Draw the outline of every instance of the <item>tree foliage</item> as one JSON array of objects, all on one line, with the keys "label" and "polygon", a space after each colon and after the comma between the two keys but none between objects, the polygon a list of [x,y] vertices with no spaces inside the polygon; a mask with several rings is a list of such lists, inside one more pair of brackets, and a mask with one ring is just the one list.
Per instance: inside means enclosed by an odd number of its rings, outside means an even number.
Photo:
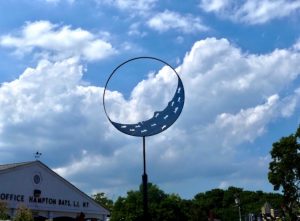
[{"label": "tree foliage", "polygon": [[15,221],[34,221],[33,216],[31,210],[26,207],[27,206],[21,205],[17,210],[14,220]]},{"label": "tree foliage", "polygon": [[[185,213],[183,210],[184,206],[182,200],[178,195],[172,194],[168,195],[161,190],[155,185],[148,183],[148,200],[149,214],[150,220],[170,221],[183,220],[187,220]],[[127,193],[127,197],[119,197],[115,203],[112,213],[111,221],[123,220],[128,221],[141,221],[143,217],[142,185],[138,191],[130,191]]]},{"label": "tree foliage", "polygon": [[278,142],[273,143],[273,147],[271,153],[272,160],[269,165],[269,169],[268,178],[270,183],[274,185],[274,190],[278,190],[282,189],[283,195],[283,206],[289,219],[293,221],[293,220],[297,220],[296,214],[299,212],[300,186],[300,146],[299,142],[300,136],[300,126],[296,132],[296,133],[286,137],[282,137]]},{"label": "tree foliage", "polygon": [[[242,188],[230,187],[226,190],[220,189],[215,189],[202,193],[197,193],[193,199],[181,199],[177,194],[168,194],[158,188],[157,186],[150,183],[148,185],[149,211],[150,221],[157,221],[207,221],[209,216],[226,221],[238,220],[239,213],[235,203],[235,198],[238,193],[241,203],[242,214],[245,215],[249,213],[259,214],[264,203],[268,202],[275,208],[280,208],[280,204],[282,196],[283,195],[271,193],[264,193],[261,191],[244,191]],[[142,190],[141,187],[138,191],[128,191],[126,197],[119,197],[114,204],[110,221],[117,221],[121,220],[128,221],[142,221],[143,214],[142,195]]]},{"label": "tree foliage", "polygon": [[99,193],[92,195],[92,198],[100,205],[106,208],[110,211],[112,211],[113,207],[113,202],[112,200],[107,198],[105,195],[106,194],[102,192],[100,193]]},{"label": "tree foliage", "polygon": [[5,220],[9,218],[9,216],[7,214],[7,206],[5,202],[1,202],[0,200],[0,220]]}]

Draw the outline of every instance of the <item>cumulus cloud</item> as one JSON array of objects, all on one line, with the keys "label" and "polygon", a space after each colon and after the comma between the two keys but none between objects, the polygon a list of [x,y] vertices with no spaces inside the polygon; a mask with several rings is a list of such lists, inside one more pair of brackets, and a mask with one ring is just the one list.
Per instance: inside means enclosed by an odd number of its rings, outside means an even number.
[{"label": "cumulus cloud", "polygon": [[[225,39],[218,39],[210,38],[203,41],[196,42],[190,52],[185,56],[183,64],[180,68],[180,72],[189,74],[193,78],[187,78],[188,84],[194,87],[199,87],[197,96],[191,93],[190,98],[198,97],[202,101],[196,102],[207,104],[202,110],[208,109],[210,105],[220,105],[225,107],[224,111],[238,111],[242,106],[246,107],[250,107],[259,101],[262,102],[262,99],[268,97],[285,88],[287,83],[295,80],[299,72],[297,65],[300,54],[287,50],[274,50],[272,53],[263,55],[247,54],[243,54],[238,48],[234,47]],[[213,107],[208,110],[208,112],[220,110],[219,106],[217,108]],[[239,107],[235,108],[235,102]],[[248,96],[245,101],[244,96]],[[231,98],[235,97],[235,101]],[[282,81],[283,77],[286,80]]]},{"label": "cumulus cloud", "polygon": [[213,129],[215,132],[217,128],[220,133],[224,133],[223,145],[229,147],[236,146],[236,145],[246,141],[252,141],[263,133],[267,124],[272,118],[276,117],[277,111],[278,111],[276,106],[279,99],[278,95],[270,96],[264,104],[255,106],[256,107],[245,109],[247,110],[241,109],[237,114],[223,113],[216,117],[216,120],[213,125]]},{"label": "cumulus cloud", "polygon": [[149,27],[160,32],[164,32],[172,29],[185,33],[193,33],[201,31],[207,31],[208,29],[209,28],[204,25],[203,25],[200,18],[195,16],[189,15],[184,16],[176,12],[165,10],[164,12],[158,13],[151,18],[149,19],[147,23]]},{"label": "cumulus cloud", "polygon": [[[245,53],[225,39],[208,38],[196,42],[176,69],[183,79],[186,95],[186,103],[182,114],[176,123],[169,129],[161,134],[147,139],[147,148],[148,166],[153,182],[164,185],[175,185],[179,178],[181,184],[187,184],[194,179],[204,182],[204,180],[214,180],[216,188],[243,182],[255,185],[266,177],[260,174],[266,169],[267,161],[253,155],[251,161],[252,173],[246,173],[249,161],[241,162],[236,154],[243,145],[253,141],[268,131],[268,125],[275,119],[292,116],[299,107],[300,90],[292,83],[297,80],[300,73],[300,52],[293,49],[274,50],[270,53],[261,55]],[[3,83],[0,88],[0,149],[4,154],[16,149],[21,154],[39,149],[46,158],[56,158],[51,166],[57,172],[70,180],[87,192],[97,189],[114,190],[119,194],[139,185],[142,163],[141,140],[124,135],[114,129],[105,117],[101,103],[103,88],[89,85],[82,81],[85,72],[80,59],[70,58],[57,61],[41,60],[36,67],[28,68],[14,81]],[[168,68],[164,67],[155,75],[151,74],[145,79],[137,84],[128,98],[118,91],[108,90],[107,100],[116,119],[138,119],[136,112],[140,111],[142,117],[151,116],[153,109],[148,109],[148,105],[159,105],[164,106],[174,88],[172,84],[174,79]],[[7,154],[8,158],[13,162],[15,156]],[[82,179],[90,182],[82,183]],[[155,106],[155,110],[161,107]]]},{"label": "cumulus cloud", "polygon": [[70,57],[78,56],[87,61],[92,61],[102,59],[116,53],[116,50],[109,42],[99,38],[98,36],[80,28],[73,29],[69,26],[62,26],[48,22],[50,21],[38,21],[36,22],[27,23],[21,30],[18,35],[6,35],[0,37],[0,46],[5,47],[14,48],[16,53],[22,55],[29,52],[45,52],[57,57],[60,59]]},{"label": "cumulus cloud", "polygon": [[[266,132],[270,122],[279,117],[289,117],[299,105],[299,97],[296,91],[288,97],[283,96],[286,87],[297,78],[300,72],[299,66],[299,54],[289,50],[276,50],[269,54],[262,55],[244,54],[237,48],[233,46],[225,39],[218,39],[210,38],[195,43],[192,49],[185,57],[183,63],[178,69],[184,81],[186,90],[186,104],[182,115],[176,125],[178,131],[173,128],[174,137],[167,132],[175,141],[160,152],[162,157],[160,163],[156,162],[158,168],[176,168],[177,163],[182,167],[175,172],[173,177],[184,176],[182,170],[194,171],[194,173],[207,175],[202,169],[207,167],[208,161],[198,159],[209,159],[211,167],[209,171],[216,176],[235,174],[239,167],[231,167],[234,160],[234,152],[239,151],[240,145],[253,141]],[[289,115],[283,114],[285,109]],[[163,171],[169,174],[174,172]]]},{"label": "cumulus cloud", "polygon": [[231,19],[237,22],[241,22],[251,24],[262,24],[272,20],[289,16],[294,13],[298,12],[300,9],[300,1],[282,0],[249,0],[241,1],[241,4],[234,1],[226,0],[228,1],[210,0],[200,0],[200,6],[204,11],[209,12],[213,12],[224,17]]},{"label": "cumulus cloud", "polygon": [[[10,146],[11,141],[16,148],[21,145],[27,145],[26,137],[32,132],[36,137],[32,139],[34,141],[38,136],[40,140],[46,139],[45,141],[51,142],[51,134],[56,126],[62,122],[58,121],[64,121],[64,116],[68,115],[68,119],[73,119],[76,123],[76,112],[80,111],[76,103],[76,97],[80,97],[80,83],[82,76],[83,70],[77,59],[69,59],[60,62],[52,63],[46,60],[40,61],[36,68],[27,68],[19,78],[11,82],[3,83],[0,89],[0,94],[1,112],[0,116],[1,122],[6,122],[3,126],[3,130],[1,135],[5,137],[6,145]],[[19,135],[21,137],[16,144],[10,138]],[[10,136],[5,136],[9,131],[14,131],[14,134],[8,134]],[[65,118],[65,122],[67,127],[68,123],[72,123]],[[42,142],[40,146],[36,144],[38,148],[43,148]],[[23,131],[22,128],[26,128],[29,130]],[[60,133],[64,134],[64,129]],[[20,135],[24,133],[27,136]],[[24,140],[21,139],[23,136]]]}]

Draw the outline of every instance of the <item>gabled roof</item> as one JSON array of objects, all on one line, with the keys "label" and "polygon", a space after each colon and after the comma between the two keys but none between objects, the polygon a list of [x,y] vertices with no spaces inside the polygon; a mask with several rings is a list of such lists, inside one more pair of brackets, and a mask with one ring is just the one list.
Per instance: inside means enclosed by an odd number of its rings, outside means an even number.
[{"label": "gabled roof", "polygon": [[0,171],[7,170],[7,169],[11,169],[21,166],[32,164],[34,161],[30,161],[28,162],[15,163],[9,164],[0,165]]}]

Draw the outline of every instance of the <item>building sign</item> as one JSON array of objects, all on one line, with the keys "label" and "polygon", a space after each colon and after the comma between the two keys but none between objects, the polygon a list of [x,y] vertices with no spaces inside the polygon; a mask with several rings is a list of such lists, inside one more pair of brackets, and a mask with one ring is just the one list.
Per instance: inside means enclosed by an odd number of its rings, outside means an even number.
[{"label": "building sign", "polygon": [[20,202],[24,202],[24,195],[13,194],[5,193],[0,193],[0,200],[5,201],[13,201]]},{"label": "building sign", "polygon": [[0,199],[1,201],[22,202],[36,203],[46,205],[56,205],[60,207],[70,207],[81,208],[79,207],[88,208],[89,206],[89,202],[83,201],[79,201],[67,199],[54,198],[46,197],[37,197],[31,196],[25,197],[24,195],[20,194],[4,193],[0,193]]}]

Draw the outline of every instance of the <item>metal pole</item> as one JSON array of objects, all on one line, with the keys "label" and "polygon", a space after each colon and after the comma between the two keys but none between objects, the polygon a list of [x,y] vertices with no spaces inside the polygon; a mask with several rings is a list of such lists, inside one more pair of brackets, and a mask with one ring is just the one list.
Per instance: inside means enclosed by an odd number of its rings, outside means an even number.
[{"label": "metal pole", "polygon": [[142,177],[143,185],[143,215],[144,221],[148,221],[148,193],[147,188],[148,178],[146,172],[146,159],[145,142],[145,138],[143,135],[143,173]]},{"label": "metal pole", "polygon": [[240,201],[240,199],[238,194],[235,194],[235,201],[237,208],[238,206],[239,217],[239,221],[241,221],[242,220],[241,215],[241,209],[240,204],[241,206]]},{"label": "metal pole", "polygon": [[239,213],[239,221],[242,221],[241,216],[241,211],[240,204],[238,205]]}]

